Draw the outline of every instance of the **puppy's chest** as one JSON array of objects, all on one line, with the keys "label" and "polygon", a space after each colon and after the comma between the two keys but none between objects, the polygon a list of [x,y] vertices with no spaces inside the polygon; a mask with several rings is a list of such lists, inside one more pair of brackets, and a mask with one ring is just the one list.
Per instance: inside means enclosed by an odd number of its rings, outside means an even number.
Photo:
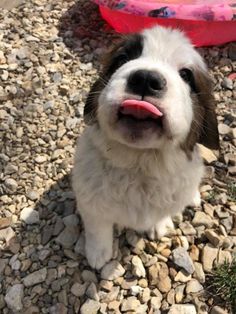
[{"label": "puppy's chest", "polygon": [[113,168],[108,171],[103,183],[103,191],[108,191],[104,195],[103,201],[112,208],[116,215],[118,212],[120,216],[122,212],[126,218],[132,217],[132,220],[138,220],[142,220],[148,215],[149,219],[155,219],[155,215],[161,216],[161,212],[166,210],[175,203],[178,203],[181,191],[185,188],[186,183],[181,176],[164,176],[160,173],[155,176],[148,176],[143,174],[142,171],[138,171],[115,169]]}]

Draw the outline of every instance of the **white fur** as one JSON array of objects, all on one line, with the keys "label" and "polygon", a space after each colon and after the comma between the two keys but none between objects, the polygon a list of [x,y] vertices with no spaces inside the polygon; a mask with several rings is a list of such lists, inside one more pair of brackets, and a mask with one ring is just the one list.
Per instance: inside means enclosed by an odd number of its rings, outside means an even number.
[{"label": "white fur", "polygon": [[[75,156],[75,162],[73,174],[73,186],[77,202],[77,206],[84,223],[86,239],[85,251],[90,266],[100,269],[112,256],[113,230],[113,224],[142,231],[154,230],[160,237],[164,235],[167,227],[174,227],[170,217],[180,212],[188,205],[194,201],[203,172],[202,161],[196,147],[190,160],[179,145],[186,137],[189,131],[193,115],[192,104],[189,87],[178,75],[178,70],[183,67],[197,67],[201,69],[206,69],[202,59],[192,47],[188,40],[179,31],[172,31],[158,27],[144,32],[145,37],[143,55],[137,59],[130,61],[115,72],[99,97],[98,117],[100,128],[96,124],[87,127],[78,144]],[[114,124],[113,113],[117,105],[130,96],[123,90],[128,76],[132,69],[138,68],[155,69],[161,72],[167,79],[168,89],[167,93],[162,101],[158,103],[159,108],[164,108],[168,119],[171,135],[171,139],[166,136],[159,137],[152,133],[148,133],[137,142],[129,142],[125,136],[124,132]]]}]

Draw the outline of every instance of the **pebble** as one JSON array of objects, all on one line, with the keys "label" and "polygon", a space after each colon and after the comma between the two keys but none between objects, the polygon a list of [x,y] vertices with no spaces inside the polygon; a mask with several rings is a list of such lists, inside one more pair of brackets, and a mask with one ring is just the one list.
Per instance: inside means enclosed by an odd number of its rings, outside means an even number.
[{"label": "pebble", "polygon": [[132,259],[133,270],[132,271],[133,275],[139,277],[137,278],[144,277],[146,276],[146,272],[141,259],[137,256],[134,256]]},{"label": "pebble", "polygon": [[206,244],[208,245],[204,246],[202,253],[202,259],[203,267],[204,271],[209,272],[212,270],[214,264],[213,264],[217,257],[218,253],[218,249],[213,247],[211,246],[213,245]]},{"label": "pebble", "polygon": [[136,312],[136,311],[140,305],[140,301],[135,297],[131,296],[132,297],[128,297],[128,298],[123,300],[122,302],[121,309],[122,312],[127,312],[129,311]]},{"label": "pebble", "polygon": [[123,276],[125,272],[125,270],[119,262],[115,260],[113,260],[106,264],[102,269],[101,274],[101,278],[107,280],[114,280],[118,278],[119,277]]},{"label": "pebble", "polygon": [[72,247],[73,244],[77,241],[79,234],[79,232],[78,227],[72,226],[67,226],[69,227],[65,227],[64,230],[60,233],[56,239],[56,242],[61,245],[62,245],[63,248],[68,248]]},{"label": "pebble", "polygon": [[7,292],[5,296],[5,301],[8,307],[9,308],[14,312],[18,312],[22,310],[23,308],[22,300],[24,295],[24,286],[21,284],[15,284],[7,290]]},{"label": "pebble", "polygon": [[198,226],[204,225],[205,227],[210,228],[212,227],[214,223],[210,216],[206,215],[204,212],[198,211],[195,214],[195,215],[192,221],[193,226],[197,227]]},{"label": "pebble", "polygon": [[16,182],[17,181],[11,178],[7,178],[6,180],[5,178],[4,184],[11,192],[15,192],[16,191],[18,187],[18,183]]},{"label": "pebble", "polygon": [[192,274],[194,271],[194,266],[192,261],[188,253],[184,248],[180,247],[178,247],[172,251],[173,262],[178,266],[184,269],[187,273]]},{"label": "pebble", "polygon": [[36,163],[41,164],[47,161],[47,156],[41,155],[42,156],[38,155],[40,156],[36,156],[34,160],[35,160]]},{"label": "pebble", "polygon": [[26,287],[29,287],[34,285],[45,281],[47,276],[47,269],[45,268],[43,268],[30,274],[23,278],[23,282]]},{"label": "pebble", "polygon": [[185,221],[179,224],[179,228],[182,230],[183,234],[187,236],[188,235],[195,235],[196,233],[196,231],[192,225],[189,221]]},{"label": "pebble", "polygon": [[92,299],[87,299],[83,305],[82,305],[80,310],[80,314],[97,314],[100,307],[100,303],[98,301],[90,300]]},{"label": "pebble", "polygon": [[181,303],[181,300],[182,302],[184,296],[185,284],[182,284],[178,285],[175,289],[175,299],[176,303]]},{"label": "pebble", "polygon": [[229,134],[231,130],[230,127],[226,124],[222,123],[221,122],[218,126],[219,133],[222,135],[224,135]]},{"label": "pebble", "polygon": [[98,294],[96,285],[92,282],[91,282],[86,291],[86,293],[87,297],[96,301],[99,301],[99,296]]},{"label": "pebble", "polygon": [[175,304],[173,305],[172,305],[168,313],[169,314],[197,314],[195,306],[190,304]]},{"label": "pebble", "polygon": [[20,214],[20,219],[26,223],[27,224],[32,225],[30,224],[35,224],[39,223],[39,213],[37,211],[30,207],[27,207],[23,209],[22,210]]},{"label": "pebble", "polygon": [[218,158],[217,157],[212,150],[211,150],[204,146],[199,144],[198,147],[199,145],[199,150],[202,157],[207,164],[211,164],[212,162],[217,161]]},{"label": "pebble", "polygon": [[222,237],[221,237],[213,230],[209,229],[205,231],[205,235],[209,241],[210,241],[212,245],[213,243],[213,246],[217,247],[222,245],[223,241]]},{"label": "pebble", "polygon": [[184,283],[189,281],[190,279],[191,281],[191,274],[185,273],[185,272],[181,270],[181,271],[178,272],[174,279],[176,282],[182,282]]},{"label": "pebble", "polygon": [[200,292],[201,291],[203,290],[203,286],[198,282],[199,281],[195,279],[191,279],[188,283],[187,281],[186,290],[186,292],[187,294]]},{"label": "pebble", "polygon": [[193,275],[200,283],[204,283],[205,281],[205,273],[204,273],[202,264],[197,262],[194,262],[194,265],[195,271]]},{"label": "pebble", "polygon": [[65,305],[61,303],[58,303],[54,305],[49,308],[49,313],[52,314],[67,314],[68,312],[68,311]]},{"label": "pebble", "polygon": [[228,314],[228,312],[219,306],[214,306],[211,311],[210,314]]},{"label": "pebble", "polygon": [[84,295],[88,285],[87,283],[82,284],[78,283],[74,283],[71,288],[71,292],[74,296],[79,297],[83,296]]}]

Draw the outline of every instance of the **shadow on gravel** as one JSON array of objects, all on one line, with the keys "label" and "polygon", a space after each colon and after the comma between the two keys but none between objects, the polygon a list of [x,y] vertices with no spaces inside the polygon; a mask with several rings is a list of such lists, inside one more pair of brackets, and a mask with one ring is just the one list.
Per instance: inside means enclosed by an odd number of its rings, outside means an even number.
[{"label": "shadow on gravel", "polygon": [[79,56],[81,62],[87,63],[88,62],[92,62],[94,67],[98,69],[99,67],[99,56],[103,50],[109,46],[114,39],[120,35],[115,34],[111,28],[104,22],[100,15],[99,11],[98,6],[90,1],[82,1],[74,4],[72,6],[61,18],[60,22],[58,26],[59,30],[59,36],[62,37],[64,44],[71,50]]}]

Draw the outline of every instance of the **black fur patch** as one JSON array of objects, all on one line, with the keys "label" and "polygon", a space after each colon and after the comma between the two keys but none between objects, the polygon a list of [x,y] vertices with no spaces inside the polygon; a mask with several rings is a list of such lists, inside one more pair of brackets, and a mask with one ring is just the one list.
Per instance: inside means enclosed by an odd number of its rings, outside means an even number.
[{"label": "black fur patch", "polygon": [[129,37],[123,42],[122,42],[120,46],[114,48],[110,56],[110,61],[107,66],[105,74],[108,78],[109,77],[120,67],[127,62],[137,58],[142,54],[143,46],[143,39],[142,35],[138,34],[134,34]]}]

